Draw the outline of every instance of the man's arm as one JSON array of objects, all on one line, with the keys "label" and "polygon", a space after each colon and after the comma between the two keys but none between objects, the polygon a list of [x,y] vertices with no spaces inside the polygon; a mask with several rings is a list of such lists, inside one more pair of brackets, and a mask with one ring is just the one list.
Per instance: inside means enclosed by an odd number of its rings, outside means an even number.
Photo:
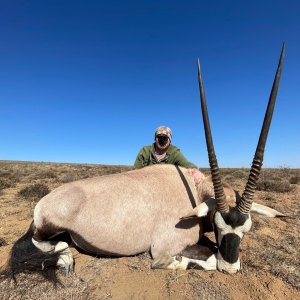
[{"label": "man's arm", "polygon": [[145,167],[147,164],[147,159],[146,154],[147,156],[147,152],[144,146],[139,152],[137,156],[134,164],[134,168],[137,169]]},{"label": "man's arm", "polygon": [[194,164],[188,161],[185,157],[181,152],[180,149],[177,148],[174,154],[174,159],[173,157],[174,162],[172,162],[176,165],[178,165],[187,168],[196,168],[198,167]]}]

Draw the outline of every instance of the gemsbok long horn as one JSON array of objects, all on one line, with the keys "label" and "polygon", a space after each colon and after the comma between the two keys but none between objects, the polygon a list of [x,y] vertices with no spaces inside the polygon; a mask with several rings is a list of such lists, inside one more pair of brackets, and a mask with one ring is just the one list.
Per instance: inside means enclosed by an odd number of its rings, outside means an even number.
[{"label": "gemsbok long horn", "polygon": [[244,214],[248,214],[251,208],[252,203],[255,190],[256,190],[256,186],[261,169],[263,161],[265,146],[271,122],[277,94],[283,63],[284,54],[285,50],[285,44],[283,43],[279,62],[272,88],[267,108],[265,115],[264,120],[259,139],[253,161],[248,180],[244,191],[240,201],[237,207],[240,212]]},{"label": "gemsbok long horn", "polygon": [[211,172],[214,189],[216,203],[217,209],[220,213],[229,213],[229,207],[226,201],[226,198],[221,180],[220,172],[219,169],[215,153],[212,137],[207,109],[206,100],[202,78],[199,59],[198,60],[198,78],[201,104],[203,121],[205,132],[206,142]]}]

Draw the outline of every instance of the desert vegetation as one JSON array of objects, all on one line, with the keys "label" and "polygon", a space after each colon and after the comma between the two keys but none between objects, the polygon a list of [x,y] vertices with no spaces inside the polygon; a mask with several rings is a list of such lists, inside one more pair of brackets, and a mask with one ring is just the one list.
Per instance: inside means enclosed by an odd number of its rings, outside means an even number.
[{"label": "desert vegetation", "polygon": [[[95,257],[79,252],[76,248],[72,248],[76,260],[75,273],[67,278],[61,277],[61,283],[56,287],[37,274],[19,274],[16,279],[18,284],[0,277],[0,299],[171,299],[239,299],[243,298],[264,299],[300,298],[299,240],[300,224],[299,192],[300,170],[286,167],[279,167],[275,169],[263,169],[258,184],[258,190],[255,196],[255,201],[272,207],[286,214],[286,218],[274,219],[252,216],[253,224],[252,230],[243,239],[241,249],[243,268],[241,272],[232,276],[226,275],[219,272],[205,272],[197,270],[181,271],[151,270],[151,258],[147,252],[133,257],[114,258]],[[132,166],[121,166],[78,164],[20,162],[10,161],[0,161],[0,266],[6,263],[7,256],[13,244],[27,229],[32,219],[33,208],[38,200],[61,184],[84,178],[106,175],[131,170]],[[238,169],[221,169],[222,178],[233,186],[237,191],[242,192],[248,177],[248,168]],[[206,237],[214,241],[213,233],[207,233]],[[201,169],[206,175],[210,173],[209,169]]]}]

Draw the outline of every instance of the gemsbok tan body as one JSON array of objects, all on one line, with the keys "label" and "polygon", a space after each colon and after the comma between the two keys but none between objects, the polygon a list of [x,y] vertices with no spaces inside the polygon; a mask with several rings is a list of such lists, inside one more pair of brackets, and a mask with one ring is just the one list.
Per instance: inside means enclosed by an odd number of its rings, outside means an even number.
[{"label": "gemsbok tan body", "polygon": [[[273,217],[284,216],[281,213],[265,206],[253,203],[253,197],[262,164],[264,151],[276,98],[283,61],[284,50],[283,46],[265,117],[247,184],[241,197],[228,186],[222,184],[214,149],[208,116],[200,66],[198,61],[198,75],[203,119],[208,153],[211,171],[211,176],[196,184],[187,169],[172,165],[157,165],[118,174],[86,179],[66,184],[54,190],[39,201],[34,210],[34,220],[29,230],[14,246],[11,259],[11,268],[13,274],[26,270],[48,269],[54,265],[63,269],[67,275],[73,268],[74,261],[68,243],[54,239],[62,232],[67,232],[76,246],[90,253],[97,255],[122,256],[134,255],[149,250],[154,260],[152,268],[186,269],[193,268],[224,271],[228,273],[236,273],[241,267],[239,253],[240,242],[243,236],[251,227],[250,210],[266,216]],[[217,252],[213,253],[209,249],[197,244],[205,229],[203,225],[209,221],[215,232],[217,244]]]}]

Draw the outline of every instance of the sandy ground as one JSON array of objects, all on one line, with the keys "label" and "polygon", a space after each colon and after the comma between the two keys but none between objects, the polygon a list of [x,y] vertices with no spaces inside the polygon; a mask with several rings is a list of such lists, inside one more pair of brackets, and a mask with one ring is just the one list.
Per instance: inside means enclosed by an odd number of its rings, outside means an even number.
[{"label": "sandy ground", "polygon": [[[37,274],[21,274],[17,276],[17,284],[0,276],[0,299],[300,299],[299,240],[300,227],[299,216],[299,202],[300,188],[299,184],[294,184],[289,192],[283,193],[271,192],[256,192],[255,201],[268,205],[287,214],[289,218],[271,219],[253,215],[253,226],[251,232],[244,237],[241,247],[242,271],[234,275],[226,275],[217,271],[206,272],[197,270],[182,271],[156,270],[151,269],[151,257],[146,253],[134,257],[112,258],[99,258],[80,253],[76,249],[72,248],[76,263],[74,274],[66,278],[60,275],[62,284],[55,287]],[[4,265],[13,244],[27,229],[31,221],[33,208],[36,202],[22,200],[17,197],[18,191],[29,183],[29,178],[37,170],[33,170],[20,177],[13,187],[2,189],[0,195],[0,265]],[[37,175],[31,182],[44,182],[52,189],[61,184],[59,179],[39,179]],[[235,188],[242,190],[244,181],[231,176],[229,180],[234,182]],[[62,172],[56,166],[52,165],[52,172]],[[207,234],[209,238],[213,239],[212,234]]]}]

